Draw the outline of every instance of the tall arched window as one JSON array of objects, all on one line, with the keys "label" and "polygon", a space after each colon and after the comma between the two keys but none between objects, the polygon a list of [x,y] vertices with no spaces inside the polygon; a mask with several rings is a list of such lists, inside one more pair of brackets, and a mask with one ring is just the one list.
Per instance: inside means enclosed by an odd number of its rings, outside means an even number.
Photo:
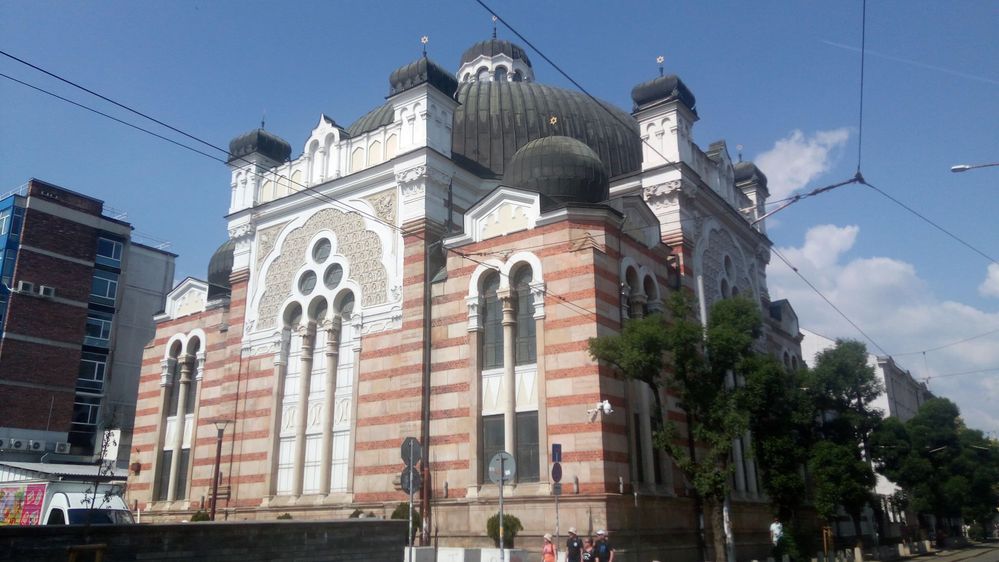
[{"label": "tall arched window", "polygon": [[498,273],[492,273],[483,281],[482,324],[483,329],[482,338],[482,368],[487,369],[503,367],[503,345],[502,306],[497,293],[499,288],[500,280]]},{"label": "tall arched window", "polygon": [[515,365],[523,365],[537,362],[536,353],[536,325],[534,317],[534,307],[530,284],[533,278],[532,269],[528,266],[522,266],[515,273],[512,280],[512,286],[515,294],[516,316]]}]

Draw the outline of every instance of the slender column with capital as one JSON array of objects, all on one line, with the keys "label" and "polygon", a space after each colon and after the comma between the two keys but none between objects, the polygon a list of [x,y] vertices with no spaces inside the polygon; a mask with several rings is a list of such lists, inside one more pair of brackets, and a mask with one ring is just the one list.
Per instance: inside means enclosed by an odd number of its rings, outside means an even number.
[{"label": "slender column with capital", "polygon": [[629,297],[630,318],[640,319],[644,317],[645,303],[646,305],[647,300],[646,296],[641,294],[634,294]]},{"label": "slender column with capital", "polygon": [[642,398],[638,410],[640,413],[639,420],[640,446],[642,450],[643,472],[645,476],[645,481],[654,486],[658,476],[655,471],[656,466],[654,455],[658,455],[659,451],[653,447],[652,438],[652,434],[650,405],[652,389],[645,382],[635,381],[640,390],[637,394]]},{"label": "slender column with capital", "polygon": [[278,348],[273,359],[273,383],[272,402],[275,406],[274,413],[271,422],[271,437],[269,450],[272,451],[271,457],[270,468],[267,472],[267,488],[271,494],[275,494],[277,490],[276,476],[279,464],[280,436],[283,426],[283,418],[285,414],[283,406],[285,380],[287,372],[287,354],[290,346],[287,331],[283,331],[281,339],[277,344]]},{"label": "slender column with capital", "polygon": [[337,378],[340,324],[341,320],[338,315],[328,327],[325,351],[326,361],[326,371],[324,396],[321,460],[320,493],[327,494],[331,492],[332,444],[333,434],[335,395],[337,385],[336,376]]},{"label": "slender column with capital", "polygon": [[185,430],[186,407],[188,390],[191,381],[192,363],[194,358],[190,356],[185,356],[180,359],[180,384],[176,391],[178,392],[177,411],[175,419],[175,428],[173,438],[173,451],[171,461],[167,498],[169,502],[177,499],[177,480]]},{"label": "slender column with capital", "polygon": [[502,304],[503,314],[502,322],[503,330],[503,343],[504,373],[503,377],[504,391],[504,450],[512,455],[516,455],[515,415],[516,411],[515,341],[515,323],[514,296],[510,290],[506,290],[503,294],[499,295]]},{"label": "slender column with capital", "polygon": [[301,496],[303,491],[305,454],[306,450],[306,429],[308,418],[308,407],[310,382],[313,359],[314,345],[314,323],[302,327],[302,344],[300,360],[298,408],[296,419],[295,458],[293,477],[293,486],[292,495]]}]

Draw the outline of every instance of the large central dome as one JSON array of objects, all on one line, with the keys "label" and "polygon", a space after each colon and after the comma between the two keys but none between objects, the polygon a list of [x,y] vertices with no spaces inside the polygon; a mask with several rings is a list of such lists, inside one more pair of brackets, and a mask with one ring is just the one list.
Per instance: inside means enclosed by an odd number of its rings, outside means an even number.
[{"label": "large central dome", "polygon": [[460,104],[454,114],[452,151],[480,164],[501,177],[509,161],[518,150],[530,141],[551,136],[565,136],[577,139],[591,148],[602,159],[611,178],[641,169],[641,144],[637,122],[627,113],[605,102],[597,103],[584,94],[531,82],[489,81],[475,81],[461,83],[455,97]]}]

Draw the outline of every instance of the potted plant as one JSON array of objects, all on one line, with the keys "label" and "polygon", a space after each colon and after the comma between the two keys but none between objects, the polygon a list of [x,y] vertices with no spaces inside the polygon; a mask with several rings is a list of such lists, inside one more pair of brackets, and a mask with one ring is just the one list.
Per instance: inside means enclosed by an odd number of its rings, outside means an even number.
[{"label": "potted plant", "polygon": [[504,543],[501,547],[499,537],[499,512],[487,520],[487,535],[492,538],[497,548],[513,548],[516,535],[523,529],[521,521],[515,516],[508,514],[503,514],[504,530]]}]

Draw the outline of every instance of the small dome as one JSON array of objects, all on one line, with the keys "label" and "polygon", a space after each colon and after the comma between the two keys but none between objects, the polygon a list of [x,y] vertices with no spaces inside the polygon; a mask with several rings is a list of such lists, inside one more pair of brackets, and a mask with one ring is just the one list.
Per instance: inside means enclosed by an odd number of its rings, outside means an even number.
[{"label": "small dome", "polygon": [[609,181],[606,167],[595,152],[581,141],[565,136],[549,136],[529,142],[514,154],[503,177],[503,184],[536,191],[560,203],[595,203],[606,201],[609,196]]},{"label": "small dome", "polygon": [[767,178],[763,172],[753,163],[748,161],[737,162],[734,166],[734,179],[736,184],[744,182],[755,181],[766,188],[767,184]]},{"label": "small dome", "polygon": [[230,157],[228,163],[254,153],[259,153],[279,163],[287,161],[291,153],[291,145],[283,139],[261,128],[258,128],[243,134],[230,141],[229,148]]},{"label": "small dome", "polygon": [[392,72],[389,79],[390,85],[389,97],[395,95],[424,83],[428,83],[452,98],[459,84],[453,75],[438,64],[424,56],[419,59]]},{"label": "small dome", "polygon": [[528,67],[532,67],[531,63],[524,49],[517,45],[505,40],[495,38],[491,38],[474,44],[464,52],[461,58],[460,65],[472,62],[480,56],[490,57],[501,54],[509,56],[513,60],[522,60]]},{"label": "small dome", "polygon": [[677,99],[686,105],[686,107],[696,114],[696,100],[693,94],[681,80],[675,75],[659,76],[651,81],[642,83],[634,87],[631,94],[634,105],[634,111],[638,111],[655,103]]},{"label": "small dome", "polygon": [[221,297],[230,295],[230,277],[233,266],[233,259],[235,244],[234,239],[229,239],[217,248],[211,257],[208,268],[208,301]]}]

